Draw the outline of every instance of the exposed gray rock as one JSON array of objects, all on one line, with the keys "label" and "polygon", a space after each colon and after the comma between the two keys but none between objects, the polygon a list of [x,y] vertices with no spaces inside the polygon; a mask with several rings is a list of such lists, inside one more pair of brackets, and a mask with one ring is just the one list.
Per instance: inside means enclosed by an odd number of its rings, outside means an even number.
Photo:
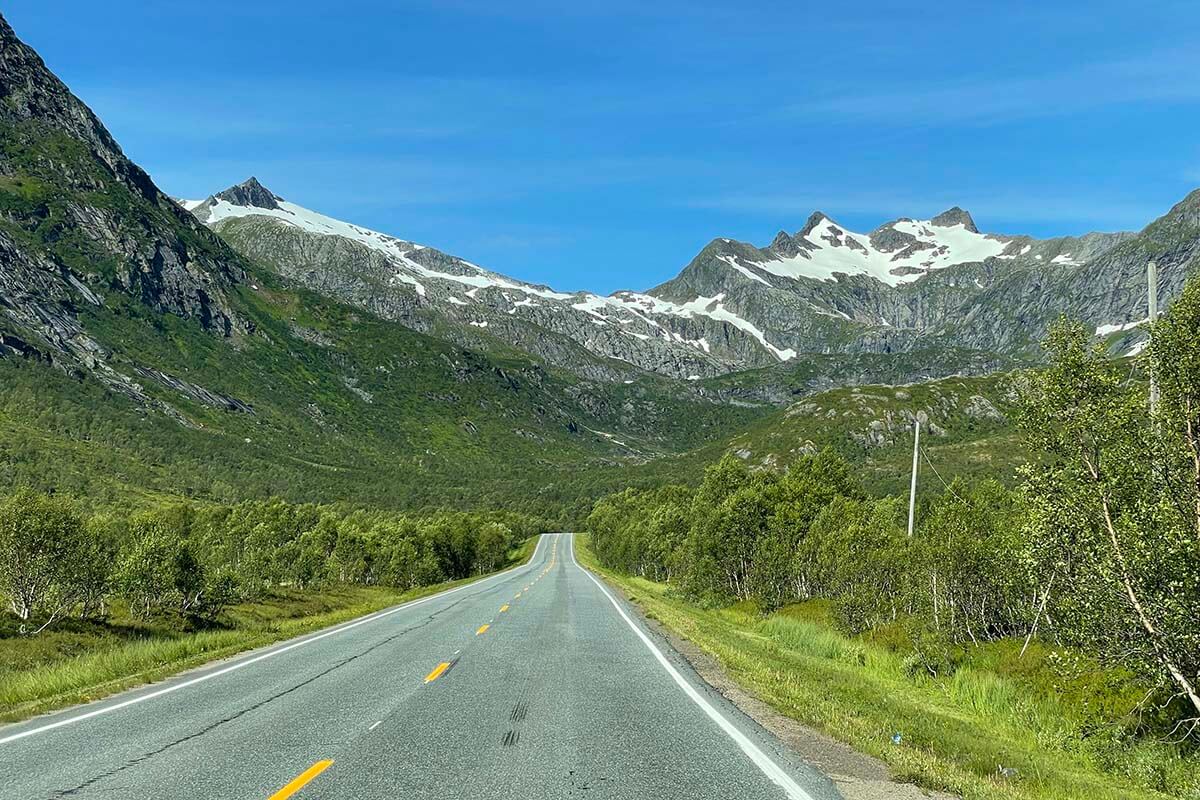
[{"label": "exposed gray rock", "polygon": [[132,370],[140,377],[154,381],[173,390],[190,399],[212,407],[234,412],[254,414],[252,406],[234,397],[217,392],[168,374],[159,370],[132,364]]},{"label": "exposed gray rock", "polygon": [[227,201],[235,205],[256,207],[266,209],[279,209],[279,203],[282,199],[265,188],[254,176],[242,183],[229,188],[215,195],[216,199]]},{"label": "exposed gray rock", "polygon": [[987,398],[979,395],[973,395],[968,403],[964,408],[964,412],[967,416],[999,422],[1005,421],[1005,415],[998,410]]},{"label": "exposed gray rock", "polygon": [[115,390],[142,401],[146,399],[136,383],[107,364],[111,353],[78,321],[80,308],[101,306],[112,293],[121,292],[157,311],[195,320],[213,334],[229,337],[251,332],[253,326],[235,316],[226,293],[244,277],[244,262],[223,242],[157,188],[144,171],[128,160],[96,116],[55,77],[33,50],[20,41],[5,20],[0,19],[0,175],[17,184],[29,181],[54,188],[37,203],[7,205],[0,234],[0,333],[6,351],[39,358],[69,372],[92,372]]},{"label": "exposed gray rock", "polygon": [[962,225],[967,230],[973,233],[980,233],[974,221],[970,214],[959,206],[955,206],[937,215],[930,220],[932,225],[943,227],[950,227],[958,225]]}]

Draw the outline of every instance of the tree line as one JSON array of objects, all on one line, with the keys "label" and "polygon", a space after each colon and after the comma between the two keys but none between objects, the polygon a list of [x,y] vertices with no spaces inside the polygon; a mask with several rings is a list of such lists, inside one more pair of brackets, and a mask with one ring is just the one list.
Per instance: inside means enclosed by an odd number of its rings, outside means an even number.
[{"label": "tree line", "polygon": [[384,511],[347,510],[332,506],[290,503],[277,499],[225,505],[180,503],[130,513],[88,513],[75,498],[23,488],[0,500],[0,595],[28,632],[38,632],[69,615],[89,620],[107,618],[114,601],[122,603],[135,618],[187,624],[213,620],[230,604],[258,598],[280,587],[311,588],[335,584],[383,585],[403,590],[492,571],[506,564],[510,549],[544,528],[540,520],[515,512],[476,513],[443,512],[419,517]]},{"label": "tree line", "polygon": [[[869,498],[844,460],[829,450],[801,457],[784,472],[753,470],[731,454],[709,467],[698,487],[674,486],[621,492],[597,501],[587,521],[595,552],[605,566],[668,583],[690,598],[711,604],[753,599],[765,612],[793,602],[818,598],[832,601],[845,627],[856,633],[898,621],[912,629],[914,642],[977,643],[1004,637],[1038,638],[1079,648],[1107,662],[1126,664],[1157,682],[1175,704],[1183,703],[1191,730],[1200,718],[1200,385],[1200,282],[1193,281],[1152,332],[1152,342],[1134,364],[1158,384],[1159,402],[1149,408],[1146,380],[1134,380],[1128,364],[1113,361],[1084,325],[1061,319],[1045,341],[1049,366],[1022,376],[1020,425],[1031,456],[1014,490],[992,481],[953,481],[941,495],[922,503],[914,537],[907,537],[907,497]],[[926,668],[936,671],[945,648],[917,646]]]}]

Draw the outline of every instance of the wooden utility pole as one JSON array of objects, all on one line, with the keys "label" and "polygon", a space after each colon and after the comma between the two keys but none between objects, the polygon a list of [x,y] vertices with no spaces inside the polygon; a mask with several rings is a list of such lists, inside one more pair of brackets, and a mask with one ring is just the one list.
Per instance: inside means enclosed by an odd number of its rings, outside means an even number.
[{"label": "wooden utility pole", "polygon": [[914,418],[914,445],[909,507],[908,526],[908,537],[912,538],[914,526],[915,506],[915,496],[917,484],[918,462],[920,430],[920,424],[919,419]]},{"label": "wooden utility pole", "polygon": [[[1157,320],[1158,313],[1157,302],[1157,266],[1155,261],[1151,260],[1147,266],[1148,292],[1148,319],[1151,329],[1151,337],[1153,334],[1153,327]],[[1149,408],[1151,416],[1155,414],[1159,398],[1159,391],[1156,377],[1153,368],[1153,364],[1151,360],[1150,375]]]}]

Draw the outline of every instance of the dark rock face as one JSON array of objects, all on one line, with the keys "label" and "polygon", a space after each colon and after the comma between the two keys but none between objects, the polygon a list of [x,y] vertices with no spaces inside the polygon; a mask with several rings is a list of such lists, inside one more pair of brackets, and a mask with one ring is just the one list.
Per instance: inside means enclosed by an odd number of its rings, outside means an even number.
[{"label": "dark rock face", "polygon": [[783,231],[779,231],[769,248],[773,252],[783,258],[794,258],[800,253],[802,249],[795,239]]},{"label": "dark rock face", "polygon": [[815,229],[820,223],[829,218],[822,212],[818,211],[814,211],[809,217],[801,230],[797,233],[795,238],[799,239],[805,237]]},{"label": "dark rock face", "polygon": [[931,225],[942,227],[949,227],[960,225],[964,226],[967,230],[973,233],[979,233],[974,221],[970,214],[959,206],[955,206],[933,217],[931,221]]},{"label": "dark rock face", "polygon": [[214,196],[218,199],[225,200],[235,205],[246,206],[268,209],[279,209],[279,201],[283,199],[275,195],[264,187],[253,175],[246,181],[223,191]]},{"label": "dark rock face", "polygon": [[36,52],[20,41],[6,20],[0,16],[0,120],[10,123],[23,122],[47,123],[67,135],[85,144],[110,172],[147,197],[152,197],[156,190],[146,174],[126,159],[115,141],[93,113],[72,94],[47,68]]},{"label": "dark rock face", "polygon": [[908,233],[900,231],[890,225],[884,225],[872,232],[869,237],[873,247],[886,252],[907,252],[911,250],[932,247],[928,242],[919,242],[915,237]]}]

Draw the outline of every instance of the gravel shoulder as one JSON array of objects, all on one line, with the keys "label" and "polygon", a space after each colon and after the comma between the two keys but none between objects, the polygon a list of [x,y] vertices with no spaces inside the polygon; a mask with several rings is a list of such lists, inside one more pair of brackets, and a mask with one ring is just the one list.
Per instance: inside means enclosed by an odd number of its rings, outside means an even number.
[{"label": "gravel shoulder", "polygon": [[922,789],[912,784],[892,781],[887,767],[883,762],[782,714],[741,687],[730,678],[718,661],[690,641],[677,635],[655,619],[647,616],[639,602],[616,584],[606,580],[606,584],[636,609],[642,622],[669,643],[674,650],[689,663],[701,678],[744,713],[788,745],[798,757],[829,776],[846,800],[960,800],[956,795]]}]

